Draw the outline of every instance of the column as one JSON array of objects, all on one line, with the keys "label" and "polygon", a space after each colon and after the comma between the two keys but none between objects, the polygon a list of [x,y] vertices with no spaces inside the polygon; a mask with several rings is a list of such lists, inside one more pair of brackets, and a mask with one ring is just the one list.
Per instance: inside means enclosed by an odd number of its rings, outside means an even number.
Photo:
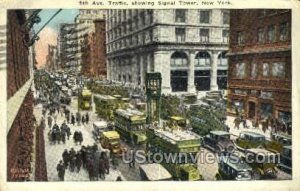
[{"label": "column", "polygon": [[195,62],[195,52],[190,52],[189,57],[188,79],[188,92],[191,93],[195,93],[196,91],[195,84],[194,80],[195,80],[194,74],[195,66],[194,68]]},{"label": "column", "polygon": [[111,69],[110,60],[107,60],[106,71],[107,69],[107,80],[111,80],[111,74],[110,76]]},{"label": "column", "polygon": [[154,71],[156,72],[160,72],[162,77],[162,93],[168,94],[171,93],[170,73],[170,55],[168,51],[158,51],[154,52]]},{"label": "column", "polygon": [[213,91],[218,90],[217,79],[217,73],[218,57],[218,52],[212,52],[212,60],[211,69],[210,76],[211,74],[210,81],[210,90]]},{"label": "column", "polygon": [[145,77],[144,73],[145,75],[144,68],[144,57],[142,54],[140,57],[140,64],[139,62],[140,66],[140,74],[141,82],[141,86],[145,86]]}]

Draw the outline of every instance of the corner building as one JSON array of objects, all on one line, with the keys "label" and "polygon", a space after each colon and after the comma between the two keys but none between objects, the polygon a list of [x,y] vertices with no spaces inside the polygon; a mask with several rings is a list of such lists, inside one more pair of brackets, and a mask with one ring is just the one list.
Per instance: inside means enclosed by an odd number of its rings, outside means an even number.
[{"label": "corner building", "polygon": [[229,101],[228,108],[229,114],[236,115],[236,108],[244,116],[249,119],[253,119],[259,121],[271,116],[282,121],[286,122],[291,120],[291,82],[292,78],[291,67],[291,10],[270,10],[261,9],[257,10],[232,10],[230,13],[230,41],[228,57],[229,58],[228,81],[228,97]]},{"label": "corner building", "polygon": [[160,72],[162,75],[162,93],[183,92],[194,92],[197,90],[215,90],[227,88],[227,59],[225,55],[228,49],[229,15],[229,10],[198,10],[194,9],[188,10],[183,9],[153,10],[108,10],[107,15],[107,79],[114,81],[119,81],[144,87],[145,81],[145,76],[147,72]]}]

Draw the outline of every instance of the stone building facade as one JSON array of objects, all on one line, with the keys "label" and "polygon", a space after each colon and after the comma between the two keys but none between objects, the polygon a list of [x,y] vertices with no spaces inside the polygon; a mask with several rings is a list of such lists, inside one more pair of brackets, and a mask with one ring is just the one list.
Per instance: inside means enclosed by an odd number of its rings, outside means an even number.
[{"label": "stone building facade", "polygon": [[212,90],[223,89],[227,87],[227,60],[225,56],[228,49],[229,15],[229,11],[213,9],[209,10],[189,9],[175,9],[161,10],[157,9],[151,10],[140,9],[138,10],[108,10],[107,15],[107,79],[114,81],[120,81],[137,85],[144,86],[146,72],[162,72],[162,93],[181,92],[194,92],[197,90]]},{"label": "stone building facade", "polygon": [[[6,81],[7,85],[7,181],[21,181],[34,179],[36,177],[29,177],[32,175],[32,171],[35,165],[33,162],[34,153],[34,138],[35,134],[33,112],[33,93],[31,88],[33,80],[33,65],[35,61],[32,47],[28,47],[25,42],[28,41],[31,36],[31,32],[23,29],[23,25],[30,15],[30,11],[18,10],[7,10],[7,77]],[[42,156],[37,155],[37,160],[44,161]],[[43,178],[44,182],[47,178]],[[47,165],[44,162],[43,165]],[[46,169],[40,169],[44,171]]]},{"label": "stone building facade", "polygon": [[59,44],[58,42],[59,50],[59,57],[60,61],[59,61],[61,70],[62,69],[67,69],[76,70],[78,65],[76,55],[78,51],[78,45],[76,29],[76,25],[73,23],[62,23],[61,25],[60,23],[59,40]]},{"label": "stone building facade", "polygon": [[105,41],[106,37],[105,26],[105,20],[96,20],[94,21],[95,27],[95,32],[91,32],[87,34],[85,34],[84,40],[82,48],[82,66],[81,70],[82,74],[88,77],[90,77],[100,79],[105,79],[106,77],[106,45]]},{"label": "stone building facade", "polygon": [[228,107],[229,114],[236,115],[236,110],[247,118],[258,120],[262,120],[270,116],[286,122],[291,120],[291,82],[292,78],[291,67],[291,10],[269,10],[261,9],[259,10],[233,10],[230,14],[231,19],[230,24],[230,47],[228,55],[229,60],[228,89],[229,109]]}]

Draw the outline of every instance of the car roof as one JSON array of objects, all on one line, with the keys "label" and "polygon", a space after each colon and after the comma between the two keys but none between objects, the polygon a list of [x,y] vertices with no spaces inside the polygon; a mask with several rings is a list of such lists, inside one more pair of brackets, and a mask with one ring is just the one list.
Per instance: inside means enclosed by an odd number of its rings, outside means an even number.
[{"label": "car roof", "polygon": [[225,131],[210,131],[211,134],[220,135],[229,135],[231,134]]},{"label": "car roof", "polygon": [[248,152],[251,152],[257,154],[261,154],[266,156],[267,155],[275,155],[276,153],[269,151],[265,149],[259,148],[253,148],[251,149],[247,149]]},{"label": "car roof", "polygon": [[245,134],[249,135],[253,137],[264,137],[265,139],[265,136],[259,133],[248,131],[243,131],[239,134]]},{"label": "car roof", "polygon": [[283,148],[290,149],[291,151],[292,147],[291,145],[285,145],[287,146],[283,146]]},{"label": "car roof", "polygon": [[[232,168],[238,171],[245,170],[252,170],[252,168],[245,162],[241,160],[238,156],[231,155],[229,156],[222,156],[221,159],[224,163],[228,165]],[[237,161],[239,162],[236,162]]]},{"label": "car roof", "polygon": [[169,179],[172,178],[171,174],[160,164],[156,163],[152,163],[150,164],[146,164],[140,165],[140,169],[142,169],[145,173],[148,179],[152,181],[157,180],[165,179]]}]

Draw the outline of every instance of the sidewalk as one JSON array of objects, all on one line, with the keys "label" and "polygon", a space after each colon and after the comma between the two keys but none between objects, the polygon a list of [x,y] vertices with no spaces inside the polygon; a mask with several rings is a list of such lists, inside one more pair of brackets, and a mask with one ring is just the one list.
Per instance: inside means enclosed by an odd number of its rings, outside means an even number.
[{"label": "sidewalk", "polygon": [[252,122],[250,120],[246,120],[246,124],[248,127],[249,128],[244,128],[242,122],[239,127],[240,127],[239,130],[235,128],[234,127],[234,121],[235,117],[229,116],[227,116],[226,125],[228,125],[230,128],[230,133],[236,136],[239,136],[240,132],[244,131],[248,131],[258,133],[264,135],[269,141],[271,138],[271,131],[270,127],[267,129],[265,133],[262,131],[262,127],[260,124],[258,128],[254,128],[252,125]]}]

